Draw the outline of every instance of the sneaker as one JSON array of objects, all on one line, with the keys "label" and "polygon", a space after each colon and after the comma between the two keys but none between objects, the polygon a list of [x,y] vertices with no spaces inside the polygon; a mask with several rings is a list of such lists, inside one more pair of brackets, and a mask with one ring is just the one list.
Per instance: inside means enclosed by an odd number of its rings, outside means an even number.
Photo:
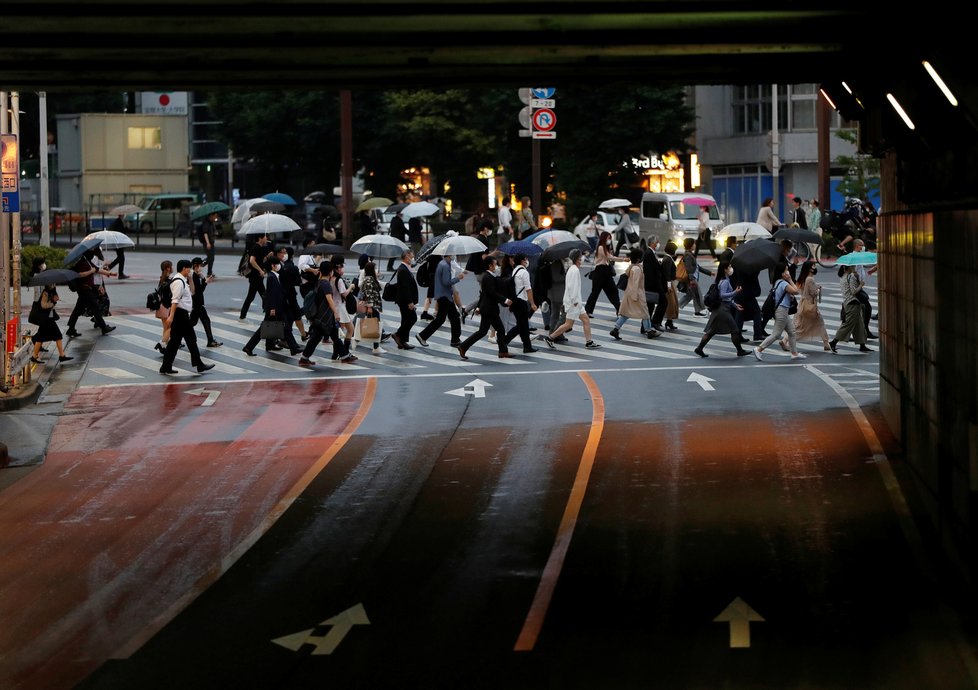
[{"label": "sneaker", "polygon": [[218,341],[209,341],[206,346],[209,347],[219,347],[223,345],[223,343]]},{"label": "sneaker", "polygon": [[556,348],[555,341],[548,335],[542,336],[542,337],[549,349],[555,350]]},{"label": "sneaker", "polygon": [[660,337],[661,337],[662,334],[658,331],[654,329],[646,333],[647,340],[648,339],[654,339]]},{"label": "sneaker", "polygon": [[372,350],[372,354],[378,355],[387,354],[387,351],[380,347],[377,347]]},{"label": "sneaker", "polygon": [[415,338],[422,347],[428,347],[428,343],[426,341],[420,334],[416,334]]},{"label": "sneaker", "polygon": [[393,334],[388,332],[383,332],[381,336],[381,342],[386,342],[391,339],[391,338]]},{"label": "sneaker", "polygon": [[[620,333],[618,328],[613,328],[609,333],[614,339],[619,341],[623,339],[620,337]],[[644,333],[644,329],[642,332]]]},{"label": "sneaker", "polygon": [[754,347],[752,351],[754,356],[757,361],[762,361],[762,356],[761,352],[758,348]]},{"label": "sneaker", "polygon": [[807,359],[807,355],[806,355],[802,353],[796,353],[791,355],[790,359],[794,360],[798,360]]},{"label": "sneaker", "polygon": [[488,338],[488,342],[492,344],[496,344],[497,343],[497,339],[495,335],[490,335]]},{"label": "sneaker", "polygon": [[585,343],[585,348],[588,349],[598,349],[602,346],[601,345],[596,343],[593,341],[589,341]]},{"label": "sneaker", "polygon": [[563,335],[562,335],[555,339],[554,338],[554,342],[560,344],[565,344],[569,342],[569,340]]}]

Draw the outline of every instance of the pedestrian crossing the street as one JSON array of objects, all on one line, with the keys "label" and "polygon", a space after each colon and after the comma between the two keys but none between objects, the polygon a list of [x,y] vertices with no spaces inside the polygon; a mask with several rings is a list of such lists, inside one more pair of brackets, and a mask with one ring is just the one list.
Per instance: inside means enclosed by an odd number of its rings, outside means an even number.
[{"label": "pedestrian crossing the street", "polygon": [[[370,344],[362,343],[355,350],[358,361],[348,364],[331,360],[331,345],[323,343],[312,357],[316,365],[304,368],[286,351],[266,352],[262,342],[255,349],[257,356],[248,356],[242,349],[262,321],[256,312],[241,320],[236,311],[210,311],[212,331],[222,346],[208,349],[201,325],[196,328],[202,358],[216,367],[207,376],[230,380],[301,378],[312,375],[329,376],[382,374],[408,376],[417,372],[448,372],[493,367],[498,370],[525,371],[536,369],[596,369],[679,365],[702,360],[693,351],[699,343],[708,317],[696,317],[688,304],[674,322],[678,329],[651,340],[640,334],[640,320],[630,319],[621,330],[622,341],[614,340],[609,334],[617,317],[613,308],[602,296],[592,317],[592,338],[602,346],[597,350],[584,349],[583,327],[578,322],[568,334],[568,342],[551,351],[541,339],[545,332],[539,312],[533,316],[536,353],[523,353],[519,338],[510,343],[511,359],[499,359],[497,345],[484,338],[466,352],[470,360],[462,361],[451,341],[448,322],[427,341],[430,346],[401,351],[391,340],[382,344],[384,354],[373,354]],[[164,380],[158,371],[163,357],[155,348],[161,334],[160,321],[149,312],[113,317],[117,330],[109,337],[99,339],[81,385],[126,384]],[[856,367],[863,356],[853,344],[839,343],[839,354],[824,352],[821,341],[799,342],[798,350],[810,356],[808,361],[838,365],[850,358]],[[842,299],[839,286],[833,282],[823,286],[820,308],[830,339],[841,322]],[[878,380],[875,371],[839,371],[840,382],[862,394],[878,393]],[[729,336],[717,335],[705,348],[712,366],[744,359],[737,358]],[[180,372],[171,378],[190,380],[198,377],[185,347],[180,348],[174,366]],[[790,353],[774,344],[764,351],[764,362],[790,363]],[[477,315],[461,328],[463,339],[478,328]],[[385,319],[384,330],[393,331],[398,326],[396,319]],[[875,289],[868,288],[872,302],[876,303]],[[751,324],[745,324],[747,338],[751,333]],[[416,325],[411,335],[418,333],[423,324]]]}]

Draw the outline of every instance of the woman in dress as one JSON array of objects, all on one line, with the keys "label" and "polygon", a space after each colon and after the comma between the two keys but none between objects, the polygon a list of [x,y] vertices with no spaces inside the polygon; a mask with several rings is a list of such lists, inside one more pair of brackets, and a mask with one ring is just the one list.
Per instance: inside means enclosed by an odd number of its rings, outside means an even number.
[{"label": "woman in dress", "polygon": [[591,280],[591,291],[585,305],[585,310],[589,317],[593,314],[599,294],[603,291],[617,313],[620,308],[620,300],[615,280],[613,262],[622,258],[615,255],[613,251],[613,239],[611,233],[603,230],[599,237],[597,247],[595,251],[594,266],[590,274]]},{"label": "woman in dress", "polygon": [[[160,307],[156,310],[155,315],[161,321],[162,327],[162,333],[160,341],[155,346],[156,350],[163,354],[170,337],[170,327],[167,318],[169,314],[170,304],[161,302]],[[172,278],[173,270],[173,263],[168,260],[164,260],[161,264],[161,275],[158,284],[157,290],[162,296],[163,292],[163,287],[168,285]]]},{"label": "woman in dress", "polygon": [[[830,351],[829,338],[818,306],[821,296],[821,287],[816,281],[817,268],[814,262],[808,261],[803,264],[797,282],[802,287],[798,299],[797,311],[794,317],[794,323],[797,341],[818,339],[822,341],[824,351]],[[781,341],[782,349],[788,350],[787,335]]]},{"label": "woman in dress", "polygon": [[621,340],[620,329],[630,318],[641,318],[643,331],[649,339],[656,337],[659,333],[652,328],[645,290],[645,281],[642,263],[644,253],[641,249],[635,248],[630,251],[629,256],[631,264],[625,273],[628,277],[627,284],[618,313],[618,318],[610,334],[615,340]]},{"label": "woman in dress", "polygon": [[703,349],[713,336],[719,334],[729,334],[734,345],[738,356],[744,356],[751,353],[742,347],[743,338],[734,316],[735,312],[744,308],[735,302],[734,298],[740,291],[741,287],[733,288],[730,279],[733,273],[733,269],[728,262],[721,262],[718,267],[715,280],[721,301],[720,305],[711,310],[710,316],[704,331],[704,335],[694,352],[701,357],[709,357]]},{"label": "woman in dress", "polygon": [[59,296],[55,285],[47,285],[42,290],[38,299],[43,313],[37,330],[31,339],[34,346],[31,361],[40,365],[42,361],[39,357],[44,342],[54,341],[58,350],[60,363],[74,359],[65,354],[62,339],[62,333],[56,322],[57,315],[54,309],[59,300]]},{"label": "woman in dress", "polygon": [[670,241],[664,247],[665,258],[661,263],[663,274],[667,287],[665,298],[667,302],[665,313],[665,331],[675,332],[679,329],[673,324],[673,319],[677,319],[679,315],[678,296],[676,286],[676,254],[678,247],[674,242]]}]

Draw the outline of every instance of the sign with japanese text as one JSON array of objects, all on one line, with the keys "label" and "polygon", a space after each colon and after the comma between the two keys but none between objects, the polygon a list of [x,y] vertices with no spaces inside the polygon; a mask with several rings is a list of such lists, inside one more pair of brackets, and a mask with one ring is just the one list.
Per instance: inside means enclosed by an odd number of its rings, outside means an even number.
[{"label": "sign with japanese text", "polygon": [[2,176],[2,212],[7,213],[19,212],[19,184],[20,172],[18,142],[17,135],[11,134],[2,134],[0,138],[2,142],[2,153],[0,153],[0,176]]}]

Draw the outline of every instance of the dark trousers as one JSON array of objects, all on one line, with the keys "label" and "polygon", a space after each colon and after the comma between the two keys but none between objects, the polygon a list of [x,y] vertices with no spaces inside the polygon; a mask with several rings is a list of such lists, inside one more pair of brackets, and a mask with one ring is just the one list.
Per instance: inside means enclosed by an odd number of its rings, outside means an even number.
[{"label": "dark trousers", "polygon": [[764,331],[765,322],[761,314],[761,310],[755,298],[747,298],[737,301],[744,309],[735,311],[734,315],[738,328],[742,328],[748,318],[752,320],[753,326],[753,340],[762,340]]},{"label": "dark trousers", "polygon": [[529,327],[529,320],[530,316],[529,305],[525,300],[519,299],[514,299],[512,306],[512,311],[516,321],[516,325],[502,338],[502,331],[497,329],[499,341],[507,344],[513,340],[518,335],[522,342],[524,350],[528,350],[532,348],[532,344]]},{"label": "dark trousers", "polygon": [[451,343],[459,343],[461,332],[461,323],[458,311],[452,300],[446,297],[440,297],[437,301],[438,307],[436,315],[430,323],[424,328],[420,334],[421,339],[426,340],[438,330],[443,324],[447,318],[450,322],[451,338]]},{"label": "dark trousers", "polygon": [[194,328],[199,321],[202,324],[207,338],[207,344],[215,342],[212,332],[211,321],[205,307],[201,306],[193,309],[190,319],[190,325]]},{"label": "dark trousers", "polygon": [[[295,339],[292,330],[292,323],[285,317],[274,317],[266,316],[265,321],[281,321],[284,325],[284,339],[292,352],[301,349]],[[253,350],[261,339],[261,326],[259,326],[254,333],[245,346],[246,350]],[[265,346],[267,350],[271,350],[276,342],[271,339],[266,339]]]},{"label": "dark trousers", "polygon": [[77,294],[77,300],[75,306],[68,319],[67,326],[69,331],[74,330],[78,319],[88,311],[93,312],[95,326],[101,329],[106,328],[106,324],[100,312],[97,302],[95,290],[92,288],[83,287],[78,289]]},{"label": "dark trousers", "polygon": [[713,258],[716,259],[717,257],[712,241],[712,231],[709,229],[698,235],[694,247],[695,245],[694,251],[697,256],[700,252],[702,248],[706,248]]},{"label": "dark trousers", "polygon": [[503,337],[504,329],[499,313],[488,314],[484,311],[482,311],[479,329],[462,342],[461,349],[466,351],[473,345],[482,338],[486,336],[491,328],[495,329],[497,334],[497,343],[499,353],[508,353],[506,337]]},{"label": "dark trousers", "polygon": [[260,274],[253,269],[248,275],[249,287],[247,295],[240,312],[240,318],[245,318],[252,303],[256,295],[260,295],[264,298],[265,290],[264,281]]},{"label": "dark trousers", "polygon": [[309,331],[309,338],[301,356],[307,359],[311,357],[315,350],[322,341],[327,338],[332,340],[334,354],[337,354],[337,350],[339,338],[337,325],[335,320],[331,320],[329,327],[324,327],[320,322],[316,321],[312,322]]},{"label": "dark trousers", "polygon": [[191,357],[191,364],[196,368],[203,364],[199,351],[195,332],[190,320],[190,312],[176,307],[170,333],[170,339],[164,350],[163,363],[160,371],[165,371],[172,368],[181,340],[186,343],[187,349]]},{"label": "dark trousers", "polygon": [[125,249],[116,249],[116,258],[112,262],[108,264],[106,268],[110,270],[117,265],[119,266],[118,276],[124,276],[125,272],[124,268],[125,264]]},{"label": "dark trousers", "polygon": [[402,343],[407,344],[410,337],[410,333],[418,318],[416,310],[410,308],[405,304],[398,304],[400,315],[400,326],[394,333]]},{"label": "dark trousers", "polygon": [[667,300],[665,292],[660,292],[658,300],[654,305],[650,302],[647,303],[651,315],[651,323],[656,326],[661,326],[667,306]]},{"label": "dark trousers", "polygon": [[[614,280],[614,271],[610,265],[599,265],[594,268],[591,273],[592,289],[585,305],[585,311],[589,314],[593,313],[599,295],[603,290],[612,306],[613,304],[616,314],[620,307],[620,301],[619,292]],[[561,325],[556,323],[555,327]]]},{"label": "dark trousers", "polygon": [[209,249],[205,249],[205,264],[207,268],[207,275],[210,276],[214,275],[213,267],[215,259],[215,253],[216,249],[213,241],[211,241]]}]

